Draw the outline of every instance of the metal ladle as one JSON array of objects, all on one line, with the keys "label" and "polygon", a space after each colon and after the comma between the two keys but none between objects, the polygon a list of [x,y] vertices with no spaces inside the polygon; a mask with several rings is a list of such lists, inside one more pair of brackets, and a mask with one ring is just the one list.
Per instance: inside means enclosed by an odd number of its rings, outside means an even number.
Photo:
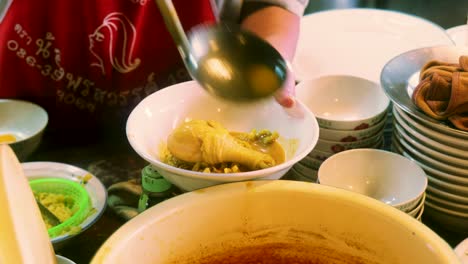
[{"label": "metal ladle", "polygon": [[281,88],[287,77],[287,66],[285,61],[278,51],[265,41],[253,34],[242,29],[237,25],[228,25],[223,23],[195,26],[186,36],[171,0],[156,0],[167,28],[176,44],[190,75],[205,89],[210,93],[223,98],[234,101],[250,101],[269,96]]}]

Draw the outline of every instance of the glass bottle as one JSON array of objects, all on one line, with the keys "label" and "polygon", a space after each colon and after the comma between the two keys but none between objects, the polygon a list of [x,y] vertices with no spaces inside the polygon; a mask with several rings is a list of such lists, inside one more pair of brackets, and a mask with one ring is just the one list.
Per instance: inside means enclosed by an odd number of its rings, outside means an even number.
[{"label": "glass bottle", "polygon": [[151,165],[148,165],[142,169],[141,175],[142,193],[140,196],[138,206],[138,212],[142,212],[152,206],[165,200],[175,196],[179,194],[180,192],[177,187],[172,184],[160,175]]}]

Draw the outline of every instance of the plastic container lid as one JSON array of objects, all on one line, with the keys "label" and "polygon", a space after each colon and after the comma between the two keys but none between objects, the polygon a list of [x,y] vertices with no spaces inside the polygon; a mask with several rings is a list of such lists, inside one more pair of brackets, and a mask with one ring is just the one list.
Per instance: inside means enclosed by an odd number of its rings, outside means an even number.
[{"label": "plastic container lid", "polygon": [[91,209],[91,201],[89,195],[84,187],[80,184],[71,180],[59,178],[43,178],[29,181],[30,187],[34,193],[42,193],[61,194],[71,198],[74,201],[70,209],[74,214],[69,218],[58,225],[55,226],[48,229],[48,233],[51,238],[63,235],[70,230],[70,228],[79,226],[88,216]]}]

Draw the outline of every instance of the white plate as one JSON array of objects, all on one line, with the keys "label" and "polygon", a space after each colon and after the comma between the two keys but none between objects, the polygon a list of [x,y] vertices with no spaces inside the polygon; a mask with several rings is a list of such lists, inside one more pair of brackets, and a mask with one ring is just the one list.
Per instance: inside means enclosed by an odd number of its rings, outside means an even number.
[{"label": "white plate", "polygon": [[443,28],[427,20],[407,14],[392,11],[358,8],[353,9],[329,10],[310,14],[303,17],[301,21],[301,28],[296,55],[292,63],[293,70],[297,80],[305,80],[325,75],[344,74],[365,78],[380,83],[380,71],[388,60],[404,52],[418,48],[439,45],[453,45],[452,41]]},{"label": "white plate", "polygon": [[[446,160],[442,159],[433,158],[424,154],[424,149],[419,150],[418,148],[412,148],[409,146],[404,146],[411,152],[422,159],[428,164],[431,164],[432,167],[442,170],[446,172],[468,177],[467,158],[457,158],[464,161],[459,164],[454,165],[446,164]],[[395,129],[399,129],[402,128],[408,134],[413,138],[418,138],[421,142],[425,143],[427,148],[432,148],[433,146],[431,141],[427,141],[425,137],[421,134],[414,130],[396,113],[394,116],[395,120]]]},{"label": "white plate", "polygon": [[[429,126],[425,126],[421,121],[413,118],[407,114],[397,106],[394,105],[393,112],[397,112],[397,115],[407,122],[408,124],[422,134],[431,138],[437,141],[448,145],[454,147],[461,149],[468,150],[468,140],[455,137],[449,134],[445,134],[435,129],[433,129]],[[468,167],[468,164],[465,165]]]},{"label": "white plate", "polygon": [[450,28],[446,30],[446,31],[449,36],[453,41],[456,45],[467,46],[468,46],[468,25],[464,24],[466,25],[461,25]]}]

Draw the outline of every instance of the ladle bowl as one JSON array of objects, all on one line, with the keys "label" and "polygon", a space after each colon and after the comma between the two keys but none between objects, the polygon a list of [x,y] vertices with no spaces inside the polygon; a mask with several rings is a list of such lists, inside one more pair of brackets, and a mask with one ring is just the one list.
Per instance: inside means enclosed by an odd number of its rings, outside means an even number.
[{"label": "ladle bowl", "polygon": [[184,31],[171,0],[156,0],[167,28],[176,44],[187,69],[192,78],[211,94],[232,101],[251,101],[270,96],[282,87],[287,77],[287,64],[279,52],[267,42],[249,31],[243,30],[239,25],[229,25],[222,22],[212,25],[203,24],[192,28],[187,35]]}]

